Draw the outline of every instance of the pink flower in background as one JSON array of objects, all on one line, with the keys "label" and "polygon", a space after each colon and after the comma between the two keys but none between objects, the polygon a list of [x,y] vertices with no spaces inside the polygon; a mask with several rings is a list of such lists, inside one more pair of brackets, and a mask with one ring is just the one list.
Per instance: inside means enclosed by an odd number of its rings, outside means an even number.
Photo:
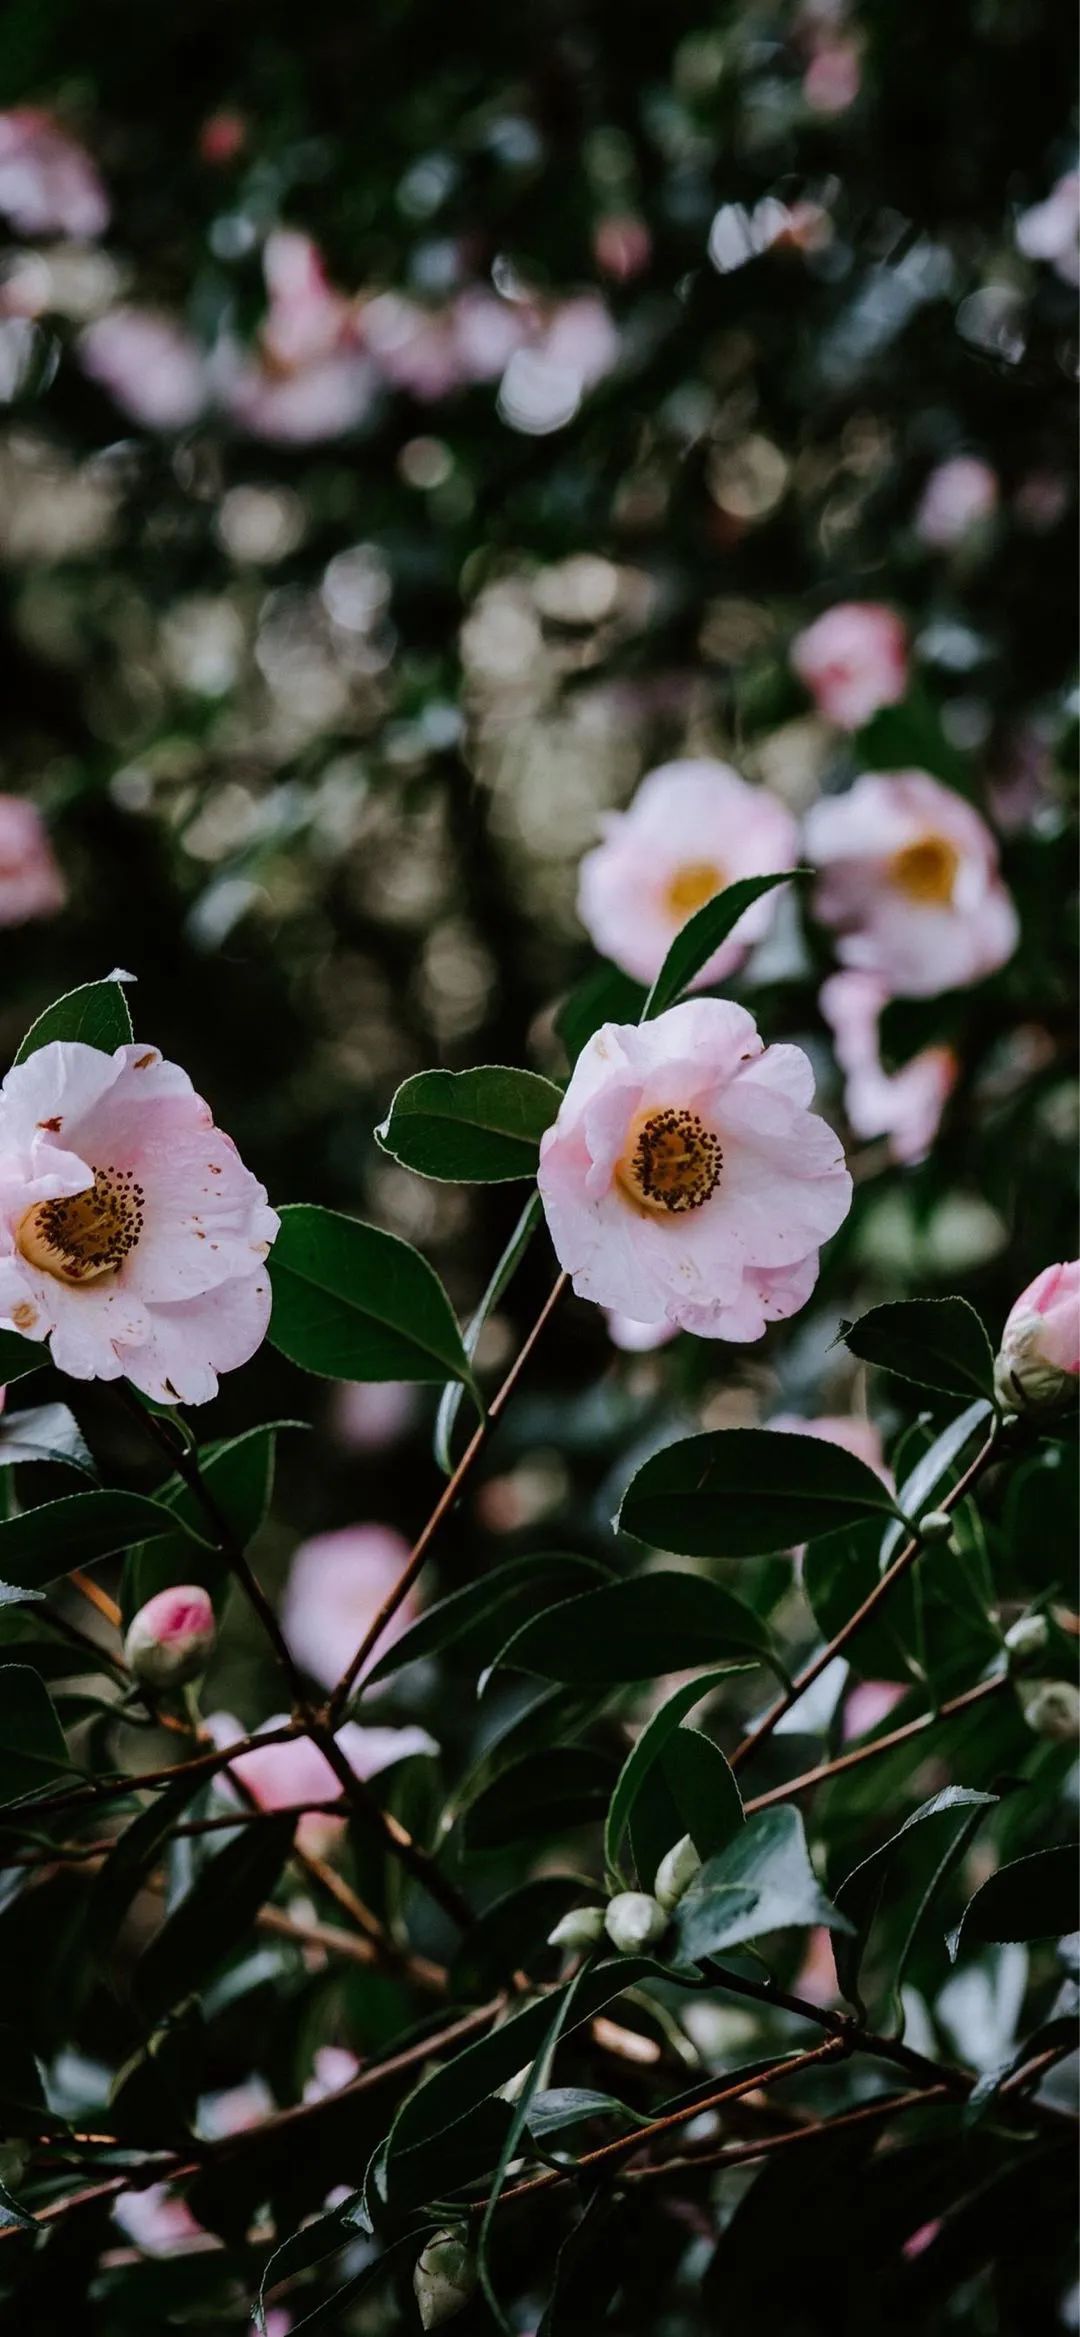
[{"label": "pink flower in background", "polygon": [[765,1048],[749,1013],[726,1000],[683,1002],[644,1025],[606,1025],[590,1039],[578,1060],[557,1118],[542,1140],[539,1187],[556,1253],[580,1295],[641,1322],[675,1324],[701,1335],[746,1342],[805,1303],[814,1286],[820,1245],[835,1232],[849,1210],[851,1186],[837,1137],[812,1111],[812,1069],[799,1048],[783,1045]]},{"label": "pink flower in background", "polygon": [[12,927],[35,918],[53,915],[64,906],[67,888],[55,858],[42,817],[36,806],[24,797],[0,793],[0,928]]},{"label": "pink flower in background", "polygon": [[341,1382],[334,1388],[332,1402],[332,1432],[337,1443],[346,1450],[358,1453],[376,1452],[397,1441],[408,1432],[416,1418],[418,1406],[418,1392],[414,1383],[396,1381],[365,1383]]},{"label": "pink flower in background", "polygon": [[498,404],[499,415],[510,426],[528,434],[545,435],[565,425],[576,414],[586,393],[616,367],[621,347],[619,332],[604,301],[594,293],[582,293],[553,305],[537,323],[529,342],[511,356],[501,383]]},{"label": "pink flower in background", "polygon": [[[391,1528],[373,1523],[320,1534],[299,1546],[292,1559],[282,1604],[282,1624],[288,1644],[298,1663],[323,1687],[330,1688],[337,1680],[408,1560],[409,1544]],[[387,1645],[407,1627],[417,1613],[417,1599],[411,1592],[403,1601],[384,1636]]]},{"label": "pink flower in background", "polygon": [[888,1717],[907,1692],[903,1684],[893,1681],[866,1680],[858,1682],[846,1699],[843,1708],[842,1731],[844,1742],[851,1742],[868,1734]]},{"label": "pink flower in background", "polygon": [[257,437],[296,444],[337,436],[355,427],[370,409],[376,386],[374,371],[362,348],[358,305],[329,285],[318,249],[306,235],[290,229],[277,229],[268,237],[262,256],[268,303],[254,350],[227,339],[220,343],[211,364],[215,388],[234,421]]},{"label": "pink flower in background", "polygon": [[597,221],[593,234],[593,250],[598,269],[618,282],[628,282],[641,274],[650,263],[652,243],[650,231],[644,219],[633,213],[612,213],[604,216]]},{"label": "pink flower in background", "polygon": [[207,404],[208,387],[204,355],[195,339],[178,320],[164,312],[120,306],[95,319],[79,337],[78,352],[83,371],[101,386],[132,419],[150,429],[170,432],[189,428]]},{"label": "pink flower in background", "polygon": [[1080,1383],[1080,1260],[1047,1266],[1016,1300],[1005,1323],[995,1374],[1000,1399],[1013,1408],[1053,1409],[1074,1400]]},{"label": "pink flower in background", "polygon": [[202,160],[215,167],[224,167],[237,158],[247,143],[247,125],[243,116],[237,112],[225,109],[208,116],[201,126],[198,137],[198,152]]},{"label": "pink flower in background", "polygon": [[101,235],[108,222],[108,204],[98,172],[86,151],[45,110],[23,106],[0,114],[0,210],[18,234],[26,236],[61,235],[82,241]]},{"label": "pink flower in background", "polygon": [[795,637],[791,647],[791,663],[824,716],[843,730],[854,731],[869,721],[878,710],[900,702],[906,693],[908,677],[907,635],[904,624],[892,609],[877,603],[838,603]]},{"label": "pink flower in background", "polygon": [[478,382],[498,379],[516,350],[523,345],[533,327],[535,312],[530,303],[507,300],[481,284],[463,289],[453,303],[453,332],[461,375],[465,380]]},{"label": "pink flower in background", "polygon": [[996,842],[980,816],[965,800],[924,772],[865,774],[843,795],[822,798],[807,814],[804,831],[806,853],[821,873],[814,899],[815,914],[839,932],[837,950],[842,963],[876,975],[891,995],[930,996],[981,980],[1010,959],[1020,934],[1015,908],[999,874]]},{"label": "pink flower in background", "polygon": [[955,547],[989,519],[997,509],[999,498],[999,480],[991,466],[976,456],[958,455],[938,465],[926,481],[915,515],[915,528],[922,541],[933,549],[946,550]]},{"label": "pink flower in background", "polygon": [[157,2183],[144,2188],[121,2193],[112,2205],[113,2219],[126,2238],[143,2253],[150,2256],[165,2256],[187,2252],[193,2248],[211,2248],[221,2244],[196,2220],[182,2195],[165,2183]]},{"label": "pink flower in background", "polygon": [[1016,240],[1018,248],[1025,257],[1047,262],[1064,281],[1073,286],[1080,284],[1080,174],[1074,171],[1060,178],[1046,199],[1023,212],[1017,221]]},{"label": "pink flower in background", "polygon": [[109,1055],[80,1042],[51,1042],[9,1072],[0,1091],[0,1323],[34,1340],[48,1341],[55,1366],[79,1379],[128,1377],[142,1392],[164,1402],[204,1402],[217,1394],[218,1373],[244,1364],[261,1344],[269,1320],[270,1288],[266,1258],[279,1226],[265,1194],[180,1068],[164,1062],[156,1049],[132,1043]]},{"label": "pink flower in background", "polygon": [[[796,863],[798,843],[797,825],[787,807],[765,789],[748,784],[728,765],[708,758],[667,763],[645,777],[627,811],[605,815],[602,841],[582,859],[577,908],[595,947],[634,978],[649,984],[659,971],[673,938],[698,908],[737,878],[779,871]],[[764,934],[774,913],[775,899],[771,894],[745,912],[734,932],[704,965],[696,984],[713,984],[741,964],[749,947]]]},{"label": "pink flower in background", "polygon": [[385,292],[372,299],[363,310],[362,325],[365,345],[384,379],[422,402],[436,402],[460,386],[463,376],[462,356],[451,312],[428,308],[400,293]]},{"label": "pink flower in background", "polygon": [[887,1138],[891,1154],[899,1163],[914,1164],[926,1157],[936,1137],[944,1110],[959,1074],[959,1060],[950,1046],[936,1045],[919,1051],[895,1073],[886,1072],[881,1060],[878,1035],[880,1018],[889,990],[877,976],[851,969],[834,973],[822,986],[819,1003],[833,1034],[836,1058],[845,1075],[845,1109],[852,1132],[863,1139]]},{"label": "pink flower in background", "polygon": [[808,1933],[803,1960],[794,1983],[795,1991],[804,2001],[821,2006],[832,2004],[836,1998],[838,1990],[832,1935],[827,1927],[817,1926]]},{"label": "pink flower in background", "polygon": [[360,2064],[355,2054],[347,2048],[334,2045],[323,2045],[316,2048],[313,2056],[312,2073],[304,2085],[303,2098],[305,2102],[319,2100],[337,2092],[354,2080],[359,2073]]},{"label": "pink flower in background", "polygon": [[813,111],[828,116],[839,114],[848,108],[858,95],[861,83],[861,61],[857,41],[842,37],[822,42],[807,67],[802,86],[804,100]]},{"label": "pink flower in background", "polygon": [[853,1415],[823,1415],[808,1419],[793,1413],[777,1414],[767,1422],[768,1429],[782,1433],[794,1433],[819,1439],[844,1449],[862,1461],[884,1480],[891,1483],[891,1473],[885,1460],[880,1431],[874,1421]]},{"label": "pink flower in background", "polygon": [[[236,1758],[223,1777],[237,1777],[259,1807],[269,1810],[286,1809],[299,1804],[341,1800],[342,1789],[336,1773],[318,1747],[306,1735],[252,1749]],[[349,1722],[336,1732],[336,1741],[358,1779],[367,1780],[398,1761],[419,1754],[432,1754],[438,1749],[427,1732],[417,1726],[364,1728]],[[337,1841],[343,1820],[331,1812],[313,1810],[299,1821],[297,1842],[310,1855],[321,1855]],[[243,1735],[238,1722],[226,1713],[209,1716],[205,1727],[213,1742],[223,1750]],[[280,1726],[289,1716],[278,1713],[261,1725],[268,1731]],[[341,1669],[353,1650],[342,1649]]]}]

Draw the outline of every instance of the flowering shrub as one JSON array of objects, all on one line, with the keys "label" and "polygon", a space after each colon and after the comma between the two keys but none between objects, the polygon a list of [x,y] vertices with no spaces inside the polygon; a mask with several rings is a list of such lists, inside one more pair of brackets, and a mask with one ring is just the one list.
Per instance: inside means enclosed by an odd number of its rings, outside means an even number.
[{"label": "flowering shrub", "polygon": [[13,2328],[403,2333],[823,2337],[1071,2328],[1077,1905],[1075,1019],[1070,409],[1077,209],[1060,10],[781,0],[759,9],[438,13],[425,7],[87,12],[49,0],[0,29],[0,568],[8,675],[0,851],[0,2295]]}]

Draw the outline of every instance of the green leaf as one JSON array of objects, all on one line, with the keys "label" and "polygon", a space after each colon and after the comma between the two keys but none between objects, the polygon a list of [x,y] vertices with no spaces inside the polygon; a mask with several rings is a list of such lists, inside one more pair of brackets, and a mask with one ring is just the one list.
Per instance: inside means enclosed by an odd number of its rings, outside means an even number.
[{"label": "green leaf", "polygon": [[62,1728],[49,1693],[36,1671],[27,1664],[0,1665],[0,1805],[5,1807],[73,1773]]},{"label": "green leaf", "polygon": [[555,1954],[546,1947],[548,1935],[563,1915],[577,1906],[597,1901],[601,1894],[587,1878],[564,1874],[539,1876],[510,1891],[488,1906],[466,1934],[451,1964],[449,1990],[451,2001],[482,1999],[504,1985],[517,1969],[529,1971]]},{"label": "green leaf", "polygon": [[662,1857],[685,1834],[689,1834],[699,1857],[704,1861],[726,1846],[733,1833],[732,1774],[720,1748],[701,1731],[682,1725],[672,1733],[649,1772],[632,1808],[629,1829],[636,1871],[641,1888],[651,1888]]},{"label": "green leaf", "polygon": [[556,1745],[542,1753],[530,1754],[506,1767],[472,1803],[465,1820],[465,1838],[470,1851],[511,1848],[517,1840],[559,1834],[578,1825],[600,1820],[605,1815],[616,1772],[608,1755],[591,1749]]},{"label": "green leaf", "polygon": [[873,1309],[842,1332],[851,1353],[917,1384],[971,1400],[973,1394],[992,1399],[994,1390],[994,1360],[987,1334],[977,1313],[964,1299],[952,1297],[923,1299],[889,1303]]},{"label": "green leaf", "polygon": [[838,1940],[834,1951],[838,1979],[844,1994],[862,2010],[857,1988],[860,1966],[887,1880],[906,1836],[925,1821],[957,1811],[988,1807],[996,1803],[998,1795],[949,1786],[920,1805],[889,1838],[850,1871],[833,1894],[836,1907],[848,1917],[851,1928],[849,1935]]},{"label": "green leaf", "polygon": [[73,1414],[60,1402],[4,1414],[0,1421],[0,1468],[32,1463],[49,1463],[68,1466],[93,1479],[97,1476],[96,1466]]},{"label": "green leaf", "polygon": [[420,1254],[400,1238],[325,1208],[298,1203],[281,1209],[281,1229],[271,1256],[273,1308],[269,1335],[273,1344],[301,1368],[330,1377],[359,1381],[393,1379],[440,1383],[450,1376],[471,1385],[471,1370],[448,1299],[436,1275]]},{"label": "green leaf", "polygon": [[[953,1419],[933,1441],[898,1489],[898,1503],[906,1518],[916,1519],[934,1503],[933,1498],[940,1488],[951,1484],[957,1459],[977,1430],[989,1420],[992,1408],[986,1400],[978,1399]],[[884,1570],[906,1535],[905,1523],[899,1518],[887,1527],[881,1546],[881,1565]]]},{"label": "green leaf", "polygon": [[[216,1531],[195,1491],[177,1474],[156,1489],[154,1497],[176,1522],[165,1534],[131,1549],[125,1568],[120,1600],[125,1627],[144,1602],[163,1588],[198,1583],[217,1598],[229,1579],[227,1563],[215,1549],[193,1550],[192,1535],[209,1536]],[[253,1539],[269,1510],[273,1488],[277,1433],[283,1428],[302,1428],[306,1423],[283,1420],[254,1427],[237,1436],[205,1446],[199,1453],[199,1470],[218,1509],[243,1548]]]},{"label": "green leaf", "polygon": [[245,1827],[199,1869],[190,1890],[173,1907],[136,1966],[131,1986],[144,2018],[155,2022],[184,1997],[196,1992],[216,1969],[245,1939],[259,1911],[275,1887],[293,1842],[295,1818],[265,1819]]},{"label": "green leaf", "polygon": [[41,2075],[30,2045],[21,2027],[0,2026],[0,2138],[64,2132],[68,2121],[48,2111]]},{"label": "green leaf", "polygon": [[[474,1359],[484,1327],[507,1289],[543,1218],[542,1203],[535,1192],[527,1203],[497,1263],[478,1307],[470,1319],[463,1335],[463,1348],[471,1365]],[[435,1459],[448,1476],[453,1468],[451,1442],[464,1391],[460,1382],[449,1382],[439,1400],[433,1440]]]},{"label": "green leaf", "polygon": [[381,1147],[403,1165],[427,1177],[450,1182],[500,1182],[536,1176],[540,1139],[558,1112],[563,1094],[552,1082],[530,1071],[499,1066],[483,1066],[458,1073],[442,1070],[422,1072],[405,1081],[396,1091],[388,1117],[375,1132]]},{"label": "green leaf", "polygon": [[564,2028],[568,2024],[576,2000],[589,1976],[590,1966],[586,1961],[569,1985],[556,1999],[547,2030],[536,2050],[530,2069],[513,2105],[513,2114],[500,2154],[491,2188],[481,2221],[477,2245],[478,2268],[481,2286],[490,2309],[505,2337],[513,2337],[512,2326],[501,2308],[492,2282],[488,2258],[488,2244],[493,2219],[510,2164],[516,2153],[525,2128],[532,2099],[543,2080]]},{"label": "green leaf", "polygon": [[950,1957],[955,1961],[961,1945],[1027,1941],[1065,1936],[1077,1928],[1077,1907],[1080,1900],[1080,1850],[1071,1844],[1037,1851],[1000,1868],[972,1897],[948,1943]]},{"label": "green leaf", "polygon": [[609,1583],[557,1605],[521,1627],[502,1649],[491,1669],[511,1667],[567,1684],[594,1682],[600,1684],[649,1679],[670,1671],[729,1660],[737,1669],[747,1654],[771,1661],[768,1628],[744,1602],[703,1576],[663,1570]]},{"label": "green leaf", "polygon": [[312,2268],[362,2234],[370,2233],[370,2223],[362,2204],[362,2194],[357,2191],[338,2206],[312,2219],[274,2249],[264,2268],[254,2309],[255,2328],[265,2337],[267,2300],[270,2291],[295,2274]]},{"label": "green leaf", "polygon": [[[610,1805],[605,1830],[604,1853],[608,1872],[619,1877],[619,1848],[640,1789],[668,1741],[688,1712],[727,1678],[732,1667],[726,1666],[679,1686],[656,1712],[638,1737],[621,1770]],[[730,1834],[735,1832],[743,1820],[741,1796],[733,1775],[724,1762],[729,1788],[725,1816]]]},{"label": "green leaf", "polygon": [[738,879],[713,896],[687,920],[675,937],[642,1009],[641,1021],[654,1018],[676,1002],[731,933],[747,910],[759,899],[779,885],[813,872],[801,868],[782,872]]},{"label": "green leaf", "polygon": [[366,1689],[413,1662],[452,1649],[478,1669],[495,1657],[518,1626],[538,1610],[566,1597],[567,1591],[608,1579],[608,1570],[599,1561],[569,1553],[535,1553],[507,1562],[427,1608],[416,1623],[388,1648],[363,1681]]},{"label": "green leaf", "polygon": [[823,1925],[843,1931],[849,1928],[847,1918],[833,1906],[820,1887],[809,1860],[801,1816],[789,1804],[761,1811],[747,1819],[724,1850],[706,1862],[676,1907],[673,1920],[680,1961],[697,1962],[775,1930],[796,1925]]},{"label": "green leaf", "polygon": [[555,1016],[555,1026],[572,1067],[589,1039],[606,1023],[629,1024],[640,1021],[646,997],[645,988],[606,961],[602,961],[563,1002]]},{"label": "green leaf", "polygon": [[64,995],[45,1010],[24,1038],[14,1058],[15,1064],[22,1064],[38,1049],[53,1041],[80,1042],[111,1054],[119,1046],[130,1043],[133,1037],[132,1023],[124,990],[114,979],[83,985]]},{"label": "green leaf", "polygon": [[46,1365],[51,1360],[46,1344],[19,1337],[16,1333],[0,1330],[0,1387],[9,1386],[27,1374]]},{"label": "green leaf", "polygon": [[[298,2320],[289,2319],[290,2337],[301,2337],[301,2332],[312,2331],[333,2319],[337,2329],[341,2328],[340,2314],[345,2306],[358,2300],[379,2282],[389,2266],[410,2251],[418,2254],[425,2231],[433,2227],[421,2225],[394,2241],[375,2259],[347,2279],[341,2287]],[[292,2243],[288,2242],[276,2254],[266,2272],[255,2311],[255,2324],[262,2337],[266,2332],[265,2293],[269,2285],[271,2268]],[[313,2227],[309,2226],[293,2237],[298,2244],[306,2241]],[[300,2269],[299,2248],[290,2269]],[[347,2206],[332,2212],[346,2218],[349,2210]],[[336,2252],[322,2249],[311,2261],[319,2261],[322,2254]],[[280,2270],[274,2274],[274,2285],[283,2276]]]},{"label": "green leaf", "polygon": [[37,2236],[40,2228],[35,2218],[28,2214],[4,2186],[0,2184],[0,2229],[13,2226]]},{"label": "green leaf", "polygon": [[[132,1900],[143,1881],[158,1860],[175,1824],[182,1818],[194,1797],[206,1783],[198,1772],[188,1777],[182,1772],[164,1792],[155,1794],[149,1803],[121,1833],[94,1878],[87,1903],[85,1938],[87,1955],[96,1962],[103,1961]],[[139,1780],[132,1779],[134,1790]]]},{"label": "green leaf", "polygon": [[871,1515],[893,1516],[896,1507],[888,1488],[865,1464],[846,1451],[809,1436],[786,1433],[779,1451],[776,1430],[730,1429],[693,1436],[661,1449],[635,1474],[624,1496],[618,1520],[620,1528],[653,1547],[686,1555],[736,1558],[769,1554],[794,1547]]},{"label": "green leaf", "polygon": [[71,1494],[0,1522],[0,1578],[22,1588],[39,1588],[79,1568],[87,1566],[139,1541],[171,1531],[172,1517],[159,1501],[132,1492],[102,1489]]}]

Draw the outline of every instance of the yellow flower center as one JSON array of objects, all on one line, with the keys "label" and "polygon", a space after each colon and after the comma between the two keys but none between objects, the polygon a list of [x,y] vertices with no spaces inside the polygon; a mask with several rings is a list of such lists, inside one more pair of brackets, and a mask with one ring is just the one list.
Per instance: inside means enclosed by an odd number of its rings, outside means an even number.
[{"label": "yellow flower center", "polygon": [[719,1138],[704,1125],[699,1115],[687,1109],[668,1108],[634,1122],[627,1147],[616,1169],[616,1181],[623,1194],[639,1212],[662,1214],[684,1213],[702,1207],[719,1183],[723,1157]]},{"label": "yellow flower center", "polygon": [[951,903],[954,884],[960,863],[958,852],[949,838],[929,832],[896,852],[889,861],[889,874],[895,885],[917,903],[935,906],[947,906]]},{"label": "yellow flower center", "polygon": [[34,1204],[21,1218],[15,1239],[20,1253],[29,1263],[68,1285],[77,1286],[113,1275],[136,1245],[142,1231],[144,1193],[132,1170],[96,1169],[93,1184],[74,1196],[62,1196]]},{"label": "yellow flower center", "polygon": [[665,904],[672,917],[683,923],[727,884],[726,872],[715,862],[702,860],[687,862],[676,868],[664,889]]}]

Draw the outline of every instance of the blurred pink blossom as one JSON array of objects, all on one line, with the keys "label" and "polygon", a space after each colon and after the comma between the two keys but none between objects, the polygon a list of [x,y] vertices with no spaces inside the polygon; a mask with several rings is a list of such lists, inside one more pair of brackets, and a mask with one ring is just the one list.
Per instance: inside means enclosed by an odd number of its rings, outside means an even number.
[{"label": "blurred pink blossom", "polygon": [[412,1425],[417,1413],[417,1387],[409,1382],[388,1381],[379,1383],[341,1382],[334,1389],[331,1409],[332,1429],[335,1439],[343,1449],[359,1453],[379,1451],[402,1437]]},{"label": "blurred pink blossom", "polygon": [[579,1296],[649,1324],[674,1323],[699,1335],[739,1341],[759,1339],[770,1321],[785,1318],[806,1303],[815,1283],[819,1249],[848,1214],[851,1188],[838,1138],[812,1111],[813,1075],[808,1059],[793,1045],[764,1046],[749,1013],[728,1000],[685,1001],[642,1025],[603,1025],[581,1052],[556,1121],[542,1139],[539,1187],[554,1247]]},{"label": "blurred pink blossom", "polygon": [[958,455],[938,465],[927,480],[915,514],[915,528],[922,541],[932,549],[948,550],[959,544],[995,513],[999,499],[998,477],[990,465],[976,456]]},{"label": "blurred pink blossom", "polygon": [[99,384],[134,421],[154,430],[175,431],[187,428],[200,416],[208,400],[208,383],[203,353],[192,335],[174,318],[164,312],[121,306],[106,312],[86,327],[78,342],[79,361],[87,375]]},{"label": "blurred pink blossom", "polygon": [[619,282],[627,282],[640,275],[649,264],[652,248],[650,231],[644,219],[634,213],[612,213],[599,218],[593,231],[593,252],[600,271]]},{"label": "blurred pink blossom", "polygon": [[[226,1780],[235,1774],[260,1808],[271,1810],[340,1799],[342,1790],[337,1776],[319,1748],[305,1735],[245,1751],[223,1774]],[[350,1722],[336,1732],[336,1741],[357,1777],[366,1780],[402,1759],[437,1750],[429,1734],[417,1726],[365,1728]],[[332,1812],[312,1810],[298,1821],[298,1845],[313,1856],[323,1855],[339,1839],[342,1820]],[[224,1749],[244,1735],[238,1722],[228,1714],[209,1715],[205,1726],[214,1744]],[[261,1724],[267,1732],[281,1726],[289,1716],[277,1713]]]},{"label": "blurred pink blossom", "polygon": [[121,2193],[112,2206],[113,2219],[126,2238],[145,2255],[163,2256],[187,2252],[193,2248],[208,2248],[219,2244],[196,2220],[182,2195],[165,2183],[159,2183]]},{"label": "blurred pink blossom", "polygon": [[[376,1524],[364,1524],[321,1534],[300,1545],[293,1556],[282,1602],[282,1628],[296,1660],[323,1688],[333,1687],[407,1562],[410,1547],[394,1529]],[[390,1644],[416,1616],[418,1602],[410,1591],[387,1628],[383,1644]]]},{"label": "blurred pink blossom", "polygon": [[[596,948],[626,972],[648,985],[655,978],[678,931],[698,909],[737,878],[775,872],[796,864],[798,827],[786,806],[763,787],[751,786],[731,767],[712,758],[671,762],[644,777],[627,811],[605,815],[602,841],[585,856],[580,867],[578,903],[580,917]],[[696,978],[696,986],[715,983],[742,963],[749,948],[769,928],[776,897],[769,895],[746,911],[732,934],[709,959]]]},{"label": "blurred pink blossom", "polygon": [[45,824],[36,806],[25,797],[0,793],[0,928],[12,927],[35,918],[51,916],[65,905],[66,887],[51,847]]},{"label": "blurred pink blossom", "polygon": [[908,677],[906,626],[892,609],[873,602],[849,602],[836,604],[795,637],[791,647],[791,664],[826,718],[845,731],[860,729],[880,709],[898,703],[905,695]]},{"label": "blurred pink blossom", "polygon": [[313,2056],[312,2073],[304,2085],[303,2098],[305,2102],[323,2099],[351,2083],[359,2073],[360,2064],[355,2054],[347,2048],[331,2044],[324,2044],[316,2048]]},{"label": "blurred pink blossom", "polygon": [[1017,221],[1016,240],[1018,248],[1025,257],[1047,262],[1064,281],[1073,287],[1080,283],[1080,173],[1073,171],[1062,176],[1045,199],[1022,213]]},{"label": "blurred pink blossom", "polygon": [[355,427],[370,409],[376,386],[375,372],[362,347],[358,304],[330,286],[320,254],[311,239],[296,230],[280,228],[268,236],[262,257],[268,304],[254,347],[247,349],[226,336],[213,355],[212,372],[216,391],[235,422],[259,438],[305,444],[339,435]]},{"label": "blurred pink blossom", "polygon": [[920,1050],[895,1073],[888,1073],[881,1061],[878,1032],[881,1013],[889,995],[887,986],[875,975],[849,969],[835,973],[821,986],[820,1007],[832,1030],[837,1061],[845,1074],[845,1110],[853,1133],[863,1139],[886,1138],[894,1159],[911,1165],[925,1158],[935,1140],[944,1109],[959,1074],[959,1061],[952,1049],[941,1044]]},{"label": "blurred pink blossom", "polygon": [[891,1473],[885,1460],[880,1432],[874,1421],[854,1415],[824,1415],[808,1418],[790,1412],[772,1417],[767,1423],[768,1429],[784,1433],[796,1433],[818,1439],[842,1448],[861,1460],[885,1481],[891,1483]]},{"label": "blurred pink blossom", "polygon": [[891,1681],[866,1680],[858,1682],[845,1701],[843,1716],[843,1740],[850,1743],[869,1733],[888,1717],[907,1692],[903,1684]]},{"label": "blurred pink blossom", "polygon": [[820,799],[807,815],[804,832],[807,855],[820,872],[814,899],[815,914],[839,932],[837,951],[842,963],[876,975],[891,995],[928,996],[976,982],[1009,960],[1020,931],[1014,904],[999,875],[997,847],[989,829],[970,803],[923,771],[864,774],[847,793]]},{"label": "blurred pink blossom", "polygon": [[853,38],[840,37],[821,41],[805,72],[802,87],[804,99],[813,111],[829,117],[847,110],[858,95],[861,83],[861,64],[859,46]]},{"label": "blurred pink blossom", "polygon": [[30,237],[57,234],[84,242],[101,234],[108,223],[108,203],[98,172],[86,151],[45,110],[23,106],[0,114],[0,210],[18,234]]},{"label": "blurred pink blossom", "polygon": [[794,1985],[794,1993],[809,2003],[824,2007],[834,2002],[838,1991],[832,1936],[827,1927],[817,1925],[808,1934],[803,1958]]}]

